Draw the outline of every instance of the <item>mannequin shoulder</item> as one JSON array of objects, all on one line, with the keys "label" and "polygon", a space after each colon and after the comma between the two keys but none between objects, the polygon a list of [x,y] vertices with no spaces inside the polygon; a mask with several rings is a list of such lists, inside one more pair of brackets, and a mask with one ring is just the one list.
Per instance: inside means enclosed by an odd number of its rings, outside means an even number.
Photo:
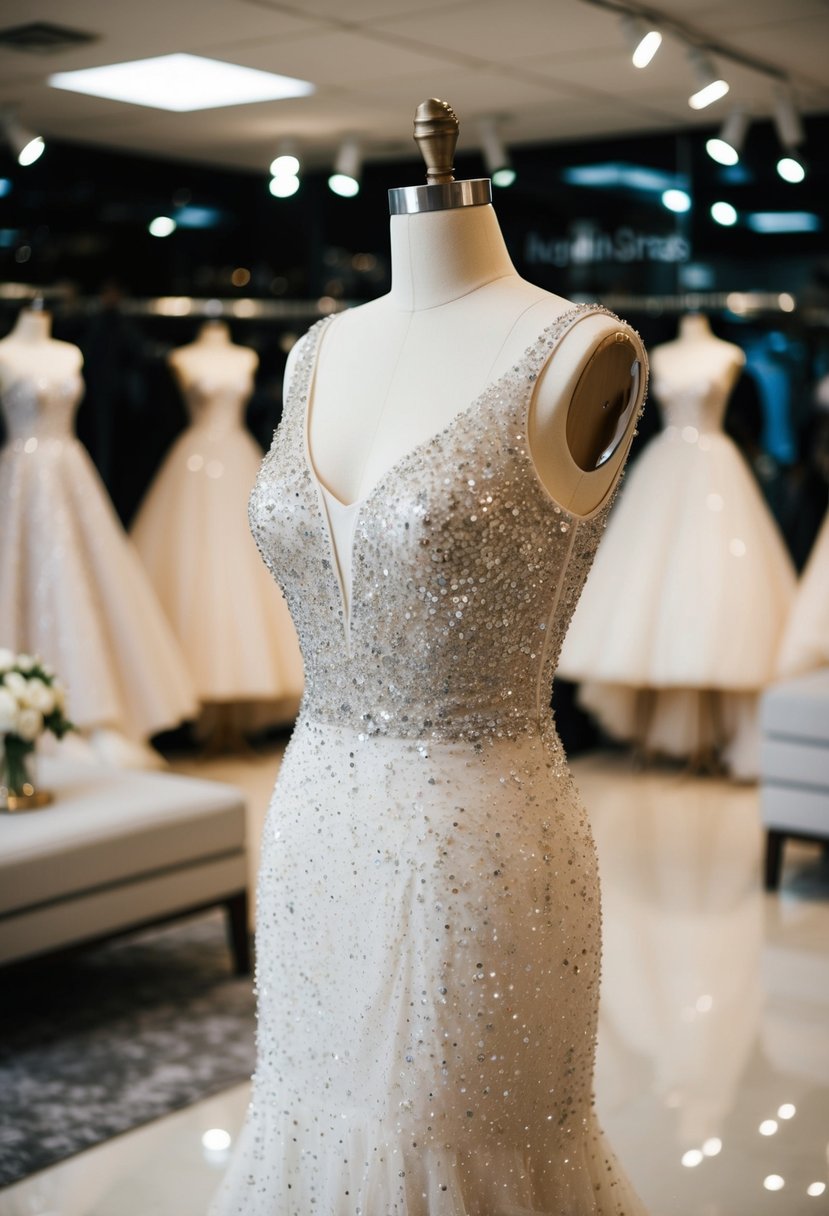
[{"label": "mannequin shoulder", "polygon": [[60,376],[79,374],[84,364],[82,351],[73,343],[51,338],[36,344],[22,343],[10,336],[0,341],[0,387],[6,389],[17,380],[35,375]]},{"label": "mannequin shoulder", "polygon": [[49,339],[49,345],[50,352],[54,357],[63,359],[69,366],[73,364],[77,367],[81,367],[84,361],[81,349],[75,344],[63,340],[53,339]]},{"label": "mannequin shoulder", "polygon": [[571,324],[553,350],[539,376],[528,419],[529,446],[536,472],[550,496],[567,510],[586,518],[606,501],[621,473],[646,393],[648,364],[644,346],[634,328],[610,314],[587,312]]},{"label": "mannequin shoulder", "polygon": [[552,425],[560,410],[574,408],[574,393],[580,382],[588,382],[594,394],[615,395],[623,393],[627,399],[632,390],[638,394],[638,407],[643,403],[647,381],[648,357],[640,336],[627,322],[605,312],[587,313],[569,327],[541,371],[534,407],[534,420],[536,431],[542,434],[546,426]]}]

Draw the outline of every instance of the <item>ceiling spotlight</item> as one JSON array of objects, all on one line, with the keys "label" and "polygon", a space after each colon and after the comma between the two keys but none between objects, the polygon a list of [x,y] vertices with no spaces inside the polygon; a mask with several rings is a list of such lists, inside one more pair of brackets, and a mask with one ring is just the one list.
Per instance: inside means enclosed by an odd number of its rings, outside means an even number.
[{"label": "ceiling spotlight", "polygon": [[776,94],[774,112],[774,122],[778,137],[785,153],[777,162],[777,172],[784,181],[797,184],[805,179],[806,171],[802,159],[796,152],[805,139],[801,120],[790,91],[779,89]]},{"label": "ceiling spotlight", "polygon": [[328,180],[329,188],[336,194],[342,197],[355,197],[359,192],[361,167],[362,163],[361,150],[356,140],[348,139],[343,142],[338,152],[334,167],[334,171]]},{"label": "ceiling spotlight", "polygon": [[732,166],[738,163],[748,130],[749,122],[749,115],[743,108],[737,107],[732,112],[722,127],[717,137],[709,139],[706,143],[706,149],[710,157],[717,162],[725,166]]},{"label": "ceiling spotlight", "polygon": [[21,167],[26,167],[36,162],[45,151],[45,142],[42,136],[38,135],[22,126],[14,113],[7,110],[2,117],[2,132],[18,163]]},{"label": "ceiling spotlight", "polygon": [[806,170],[804,165],[801,160],[794,156],[785,156],[778,160],[776,168],[779,175],[784,181],[794,184],[802,182],[806,175]]},{"label": "ceiling spotlight", "polygon": [[274,197],[281,198],[287,198],[296,194],[300,186],[300,180],[297,174],[282,172],[272,178],[269,184],[269,191]]},{"label": "ceiling spotlight", "polygon": [[627,14],[622,17],[622,28],[632,52],[632,62],[635,67],[641,69],[647,66],[651,62],[662,43],[662,35],[658,30],[651,28],[641,19],[631,14]]},{"label": "ceiling spotlight", "polygon": [[774,112],[774,122],[781,144],[788,149],[796,148],[802,144],[805,138],[801,120],[792,96],[787,90],[779,89],[776,93]]},{"label": "ceiling spotlight", "polygon": [[270,172],[273,177],[290,176],[299,176],[300,162],[295,145],[290,141],[284,141],[279,147],[277,155],[270,165]]},{"label": "ceiling spotlight", "polygon": [[170,236],[176,229],[177,225],[174,218],[166,216],[157,216],[149,223],[148,228],[149,233],[155,237],[160,238],[164,238]]},{"label": "ceiling spotlight", "polygon": [[481,149],[485,163],[493,184],[498,187],[507,187],[513,184],[516,179],[516,173],[511,164],[509,154],[497,130],[496,120],[492,118],[484,118],[479,121],[479,128]]},{"label": "ceiling spotlight", "polygon": [[300,161],[292,143],[283,143],[277,155],[270,165],[270,170],[272,177],[269,186],[270,193],[276,198],[287,198],[296,194],[300,186],[299,172],[300,168]]},{"label": "ceiling spotlight", "polygon": [[288,176],[298,176],[301,161],[293,154],[281,154],[272,161],[270,167],[270,171],[273,177]]},{"label": "ceiling spotlight", "polygon": [[696,110],[700,110],[720,99],[728,93],[730,88],[729,83],[719,76],[711,61],[699,48],[691,47],[688,53],[688,58],[693,72],[696,85],[695,91],[688,99],[689,106]]},{"label": "ceiling spotlight", "polygon": [[712,219],[717,223],[723,226],[732,226],[736,223],[738,216],[736,209],[730,203],[723,201],[716,201],[711,205],[710,212]]},{"label": "ceiling spotlight", "polygon": [[662,193],[661,200],[666,209],[676,213],[684,213],[690,210],[692,203],[690,195],[686,191],[679,189],[667,189]]}]

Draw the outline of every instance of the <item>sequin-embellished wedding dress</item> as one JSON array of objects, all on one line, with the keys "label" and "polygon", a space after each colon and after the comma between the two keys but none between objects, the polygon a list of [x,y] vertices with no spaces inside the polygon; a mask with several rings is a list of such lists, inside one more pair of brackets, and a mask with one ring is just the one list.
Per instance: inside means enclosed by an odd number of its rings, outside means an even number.
[{"label": "sequin-embellished wedding dress", "polygon": [[261,463],[262,452],[243,424],[244,407],[252,387],[252,375],[238,371],[234,360],[235,377],[208,375],[189,381],[184,396],[191,423],[171,447],[144,500],[132,528],[132,536],[186,658],[196,691],[201,702],[258,702],[265,721],[269,702],[275,717],[293,717],[302,691],[302,663],[296,635],[285,601],[265,569],[251,537],[246,512],[247,499]]},{"label": "sequin-embellished wedding dress", "polygon": [[582,683],[580,699],[613,737],[635,741],[648,750],[683,758],[708,748],[719,748],[734,774],[747,777],[756,775],[758,694],[774,677],[777,654],[794,591],[794,568],[773,519],[741,453],[722,429],[728,394],[703,375],[681,389],[661,381],[655,371],[652,384],[663,415],[664,430],[648,445],[628,476],[562,649],[559,674]]},{"label": "sequin-embellished wedding dress", "polygon": [[[537,375],[565,332],[590,310],[577,306],[549,328],[519,362],[433,438],[414,447],[334,526],[312,465],[306,432],[313,369],[324,320],[304,338],[283,420],[250,499],[251,526],[262,554],[285,591],[306,659],[306,688],[300,717],[284,759],[264,835],[257,913],[258,1060],[250,1109],[213,1211],[216,1216],[636,1216],[644,1211],[597,1126],[591,1095],[600,970],[600,900],[592,835],[549,714],[550,691],[559,645],[602,532],[607,502],[585,520],[571,516],[553,501],[537,477],[527,446],[528,412]],[[343,543],[353,546],[349,579]]]},{"label": "sequin-embellished wedding dress", "polygon": [[139,741],[195,715],[196,703],[184,661],[134,548],[126,536],[92,462],[72,429],[84,384],[79,372],[60,377],[45,375],[17,378],[0,399],[9,437],[0,457],[0,646],[39,654],[55,668],[68,688],[68,713],[79,728],[113,728]]}]

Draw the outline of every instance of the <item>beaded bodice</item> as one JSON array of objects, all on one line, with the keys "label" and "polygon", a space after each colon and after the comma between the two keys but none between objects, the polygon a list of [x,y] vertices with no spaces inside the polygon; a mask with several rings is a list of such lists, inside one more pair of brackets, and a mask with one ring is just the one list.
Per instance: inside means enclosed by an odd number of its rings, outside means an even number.
[{"label": "beaded bodice", "polygon": [[83,392],[83,381],[80,373],[71,373],[60,377],[43,375],[18,378],[3,394],[0,403],[11,443],[24,443],[31,440],[64,439],[74,436],[74,421],[78,405]]},{"label": "beaded bodice", "polygon": [[536,378],[564,333],[585,314],[604,310],[577,305],[546,330],[512,370],[496,381],[436,435],[409,451],[355,507],[349,586],[345,585],[321,487],[314,473],[307,442],[308,393],[324,320],[304,337],[283,417],[250,498],[250,524],[261,554],[284,591],[299,637],[307,669],[303,714],[315,720],[353,727],[363,734],[384,734],[421,740],[514,737],[550,726],[549,698],[557,655],[601,534],[610,501],[587,519],[573,518],[554,501],[539,480],[528,449],[528,414]]}]

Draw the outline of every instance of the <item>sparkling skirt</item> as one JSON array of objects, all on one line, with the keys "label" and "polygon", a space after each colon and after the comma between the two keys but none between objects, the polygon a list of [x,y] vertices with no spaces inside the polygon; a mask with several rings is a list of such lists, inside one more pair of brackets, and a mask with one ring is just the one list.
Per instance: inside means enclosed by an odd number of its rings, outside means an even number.
[{"label": "sparkling skirt", "polygon": [[86,450],[74,437],[42,439],[33,452],[24,451],[19,441],[7,445],[0,457],[0,646],[38,653],[53,666],[68,688],[68,715],[79,728],[111,727],[139,740],[196,715],[196,701],[182,655],[132,544],[124,532]]},{"label": "sparkling skirt", "polygon": [[209,428],[192,425],[176,440],[149,490],[134,523],[132,535],[157,594],[178,639],[201,702],[265,702],[274,705],[270,714],[263,708],[256,722],[294,718],[303,687],[303,669],[296,633],[285,601],[259,557],[247,520],[247,500],[262,459],[260,448],[241,426],[214,434]]},{"label": "sparkling skirt", "polygon": [[258,1061],[250,1110],[211,1216],[530,1216],[637,1216],[644,1211],[603,1139],[591,1107],[600,964],[600,907],[595,855],[590,829],[555,736],[431,743],[372,736],[301,717],[285,756],[264,833],[257,915]]},{"label": "sparkling skirt", "polygon": [[565,640],[558,671],[565,678],[583,683],[580,699],[613,737],[636,741],[647,749],[679,757],[710,747],[725,749],[734,770],[748,774],[755,767],[757,695],[774,677],[776,657],[794,592],[795,572],[771,515],[739,450],[724,433],[705,433],[688,443],[677,427],[668,427],[649,444],[624,485]]}]

